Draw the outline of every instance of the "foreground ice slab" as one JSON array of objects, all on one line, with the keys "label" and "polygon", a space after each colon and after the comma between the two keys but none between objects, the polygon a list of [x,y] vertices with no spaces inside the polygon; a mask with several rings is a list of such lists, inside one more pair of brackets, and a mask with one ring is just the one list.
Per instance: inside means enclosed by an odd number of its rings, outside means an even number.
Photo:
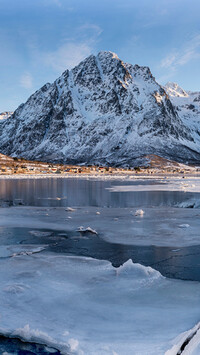
[{"label": "foreground ice slab", "polygon": [[[19,254],[9,258],[0,259],[0,297],[1,301],[0,310],[0,332],[7,335],[46,344],[50,346],[61,350],[63,354],[103,354],[119,355],[136,354],[141,355],[176,354],[184,341],[185,336],[181,333],[193,328],[198,322],[200,315],[199,309],[200,289],[200,283],[166,279],[160,273],[149,267],[133,264],[130,260],[116,270],[109,262],[80,257],[72,257],[47,253],[24,255]],[[199,346],[199,339],[197,339],[190,355]],[[176,345],[177,352],[173,351]]]}]

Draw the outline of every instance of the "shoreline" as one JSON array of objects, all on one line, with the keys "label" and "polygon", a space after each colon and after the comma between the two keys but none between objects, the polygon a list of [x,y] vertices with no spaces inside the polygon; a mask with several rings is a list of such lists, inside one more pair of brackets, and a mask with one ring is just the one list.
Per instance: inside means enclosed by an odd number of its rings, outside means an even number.
[{"label": "shoreline", "polygon": [[0,174],[0,180],[5,179],[33,179],[58,178],[66,179],[70,178],[91,179],[98,179],[102,180],[106,179],[110,180],[123,179],[131,179],[129,180],[138,179],[156,179],[161,178],[165,179],[172,178],[180,179],[185,178],[200,178],[200,174],[199,172],[183,173],[175,173],[169,172],[165,173],[161,172],[157,172],[154,174],[137,173],[133,173],[127,174],[128,173],[110,174],[74,174],[76,173],[58,174],[53,173],[51,174]]}]

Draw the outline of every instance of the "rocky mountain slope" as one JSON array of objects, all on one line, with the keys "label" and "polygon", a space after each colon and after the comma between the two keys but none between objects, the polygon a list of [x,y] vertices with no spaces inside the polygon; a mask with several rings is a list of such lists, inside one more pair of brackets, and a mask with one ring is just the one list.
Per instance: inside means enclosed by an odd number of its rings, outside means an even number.
[{"label": "rocky mountain slope", "polygon": [[11,117],[0,123],[0,152],[9,155],[46,161],[73,163],[95,163],[119,165],[133,165],[136,158],[148,154],[154,154],[180,161],[200,162],[200,112],[199,101],[200,93],[187,93],[174,84],[167,84],[166,88],[160,86],[152,75],[149,68],[124,63],[116,54],[109,52],[100,52],[97,56],[91,55],[70,71],[66,70],[53,84],[47,84],[33,94],[25,104],[20,105]]}]

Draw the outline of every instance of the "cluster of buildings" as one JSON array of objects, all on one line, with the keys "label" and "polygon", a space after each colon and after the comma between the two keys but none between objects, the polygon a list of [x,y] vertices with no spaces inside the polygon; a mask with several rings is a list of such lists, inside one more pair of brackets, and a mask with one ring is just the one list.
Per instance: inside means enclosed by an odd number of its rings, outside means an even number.
[{"label": "cluster of buildings", "polygon": [[50,164],[31,162],[24,163],[19,162],[16,164],[10,162],[6,164],[0,162],[0,175],[17,174],[92,174],[111,174],[114,172],[122,172],[122,171],[126,172],[126,169],[123,169],[100,166],[72,166],[64,165]]},{"label": "cluster of buildings", "polygon": [[200,172],[200,168],[190,167],[186,165],[168,161],[158,157],[153,157],[155,161],[151,161],[149,166],[138,167],[128,168],[121,168],[101,166],[89,165],[85,166],[67,165],[47,163],[36,161],[29,161],[22,158],[14,158],[10,157],[0,154],[0,175],[21,174],[93,174],[91,175],[100,174],[146,174],[179,174],[196,173]]}]

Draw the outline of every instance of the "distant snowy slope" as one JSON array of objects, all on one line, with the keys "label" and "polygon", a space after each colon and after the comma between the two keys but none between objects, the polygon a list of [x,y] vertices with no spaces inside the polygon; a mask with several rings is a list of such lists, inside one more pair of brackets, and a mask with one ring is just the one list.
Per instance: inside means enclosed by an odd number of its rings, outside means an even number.
[{"label": "distant snowy slope", "polygon": [[177,83],[169,82],[165,85],[165,87],[164,88],[168,94],[169,96],[174,97],[188,97],[188,93],[180,87]]},{"label": "distant snowy slope", "polygon": [[14,113],[12,112],[3,112],[1,113],[0,114],[0,120],[3,120],[8,118]]},{"label": "distant snowy slope", "polygon": [[[149,68],[124,63],[113,52],[100,52],[97,56],[91,55],[70,71],[66,70],[53,84],[46,84],[31,96],[25,104],[20,105],[11,118],[0,123],[0,152],[9,155],[23,156],[24,158],[73,163],[93,163],[125,165],[134,164],[136,158],[146,154],[154,154],[180,161],[200,161],[200,133],[193,124],[194,119],[199,120],[199,113],[188,108],[186,112],[191,113],[191,119],[185,117],[182,113],[183,108],[178,108],[174,100],[182,99],[188,99],[187,94],[179,97],[173,96],[156,82]],[[173,93],[175,88],[171,89]]]},{"label": "distant snowy slope", "polygon": [[166,83],[165,89],[169,96],[172,103],[180,118],[183,123],[183,125],[187,127],[190,131],[194,140],[196,146],[195,150],[196,148],[199,152],[200,132],[200,92],[187,92],[174,83]]}]

